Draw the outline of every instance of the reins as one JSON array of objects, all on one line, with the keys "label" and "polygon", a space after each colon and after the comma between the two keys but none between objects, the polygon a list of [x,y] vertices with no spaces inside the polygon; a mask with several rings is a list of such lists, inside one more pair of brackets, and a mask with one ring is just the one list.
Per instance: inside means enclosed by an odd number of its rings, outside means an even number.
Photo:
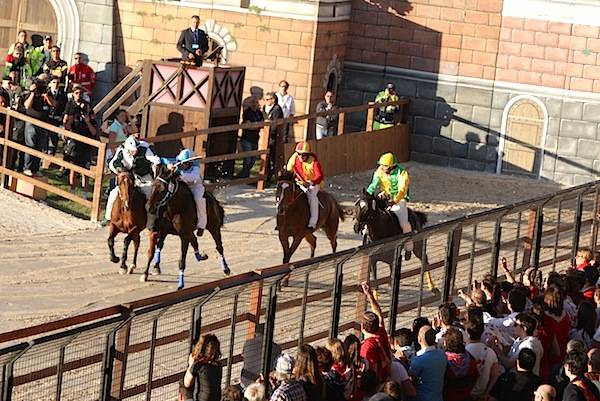
[{"label": "reins", "polygon": [[[305,192],[300,189],[295,189],[295,186],[299,186],[298,185],[295,181],[287,180],[280,180],[278,184],[286,184],[290,185],[294,188],[293,192],[299,192],[298,196],[293,197],[292,201],[289,204],[289,206],[293,205],[304,193]],[[277,206],[281,200],[282,199],[278,199],[277,202]],[[282,191],[286,191],[284,190],[288,188],[282,188]]]},{"label": "reins", "polygon": [[[160,208],[167,204],[174,194],[178,191],[179,185],[179,181],[175,179],[175,182],[171,182],[161,177],[157,177],[156,179],[166,185],[167,190],[165,194],[161,200],[157,202],[156,209]],[[173,186],[169,185],[173,183]]]}]

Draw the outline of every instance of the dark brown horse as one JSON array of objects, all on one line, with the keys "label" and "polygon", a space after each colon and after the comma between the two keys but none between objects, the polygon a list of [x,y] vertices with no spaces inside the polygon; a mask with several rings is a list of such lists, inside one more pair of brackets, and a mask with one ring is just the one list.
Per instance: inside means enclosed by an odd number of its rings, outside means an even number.
[{"label": "dark brown horse", "polygon": [[[312,231],[306,227],[310,216],[307,196],[295,181],[292,173],[284,170],[278,178],[276,197],[277,203],[277,224],[280,241],[284,251],[283,262],[288,263],[304,237],[309,244],[311,249],[311,257],[314,257],[316,245],[316,238]],[[331,244],[332,250],[335,253],[337,246],[337,232],[340,220],[344,220],[344,213],[337,201],[332,195],[324,191],[320,191],[318,195],[319,203],[319,217],[316,228],[324,230]],[[290,246],[289,237],[293,238]]]},{"label": "dark brown horse", "polygon": [[[120,274],[125,274],[126,271],[129,275],[135,269],[140,242],[140,233],[146,226],[147,216],[145,206],[145,196],[139,189],[135,188],[133,175],[129,172],[122,172],[117,177],[119,192],[119,200],[113,204],[109,229],[108,245],[110,252],[110,261],[117,264],[121,260]],[[118,233],[125,233],[123,251],[121,259],[116,256],[114,250],[114,239]],[[134,253],[133,262],[128,269],[126,263],[127,259],[128,249],[132,240],[134,244]]]},{"label": "dark brown horse", "polygon": [[[198,241],[194,233],[197,225],[197,219],[196,208],[192,193],[186,184],[178,180],[177,175],[172,173],[164,166],[159,166],[148,203],[149,211],[157,216],[156,229],[150,236],[148,252],[148,262],[140,281],[147,281],[148,271],[154,254],[155,265],[153,269],[153,274],[160,274],[160,253],[166,236],[170,234],[179,236],[181,243],[181,254],[179,262],[179,280],[178,289],[182,289],[184,285],[184,273],[186,265],[186,256],[190,243],[195,251],[195,256],[198,261],[206,260],[207,256],[199,251]],[[219,254],[221,267],[225,276],[231,273],[223,253],[223,248],[221,234],[221,228],[224,222],[224,210],[212,193],[206,191],[205,195],[207,207],[207,229],[211,234],[214,240]]]}]

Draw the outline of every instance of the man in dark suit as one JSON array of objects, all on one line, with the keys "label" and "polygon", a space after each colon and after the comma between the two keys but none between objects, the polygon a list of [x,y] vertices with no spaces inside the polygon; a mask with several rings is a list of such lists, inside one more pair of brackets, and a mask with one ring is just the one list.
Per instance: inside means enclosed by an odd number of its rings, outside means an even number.
[{"label": "man in dark suit", "polygon": [[[269,157],[268,180],[280,169],[283,167],[284,158],[283,149],[283,129],[285,128],[285,124],[279,124],[275,126],[272,126],[270,132],[269,146],[270,152]],[[265,104],[263,107],[263,112],[265,116],[265,120],[277,120],[283,118],[283,111],[281,107],[278,103],[278,98],[274,92],[267,92],[265,96]]]},{"label": "man in dark suit", "polygon": [[202,55],[208,51],[208,38],[205,32],[199,28],[200,19],[199,16],[195,15],[191,17],[190,24],[190,28],[182,31],[177,44],[177,48],[180,52],[183,60],[193,61],[197,67],[202,65]]}]

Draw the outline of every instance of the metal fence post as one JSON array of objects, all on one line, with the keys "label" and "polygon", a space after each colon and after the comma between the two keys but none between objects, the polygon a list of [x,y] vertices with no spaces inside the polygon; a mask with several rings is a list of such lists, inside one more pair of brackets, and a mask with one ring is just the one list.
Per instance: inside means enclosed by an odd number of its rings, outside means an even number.
[{"label": "metal fence post", "polygon": [[581,231],[582,216],[583,208],[583,199],[581,193],[577,198],[577,205],[575,218],[574,225],[574,231],[572,241],[572,260],[574,261],[576,256],[579,245],[579,239]]},{"label": "metal fence post", "polygon": [[272,345],[276,312],[277,294],[277,285],[275,284],[269,288],[269,299],[267,309],[267,313],[262,348],[262,352],[261,371],[265,380],[266,391],[269,391],[269,381],[268,379],[271,367]]},{"label": "metal fence post", "polygon": [[600,214],[599,206],[600,208],[600,189],[596,188],[594,195],[594,207],[592,217],[592,222],[591,245],[590,247],[593,253],[595,253],[597,247],[598,229],[598,221],[599,221],[598,217]]},{"label": "metal fence post", "polygon": [[448,233],[447,246],[447,250],[445,262],[445,275],[443,292],[442,297],[443,302],[448,302],[451,297],[454,282],[456,266],[457,266],[457,259],[462,233],[462,228],[460,227]]},{"label": "metal fence post", "polygon": [[400,286],[401,269],[402,261],[402,254],[403,244],[399,246],[396,246],[394,253],[394,260],[391,279],[391,299],[390,301],[388,331],[389,335],[393,335],[396,329],[398,301]]},{"label": "metal fence post", "polygon": [[101,381],[101,395],[100,400],[105,401],[109,401],[111,397],[110,393],[112,382],[112,378],[115,354],[115,331],[108,334],[106,344],[105,350],[103,358],[103,364],[102,371],[103,375]]},{"label": "metal fence post", "polygon": [[146,401],[150,401],[152,396],[152,384],[154,369],[154,363],[156,347],[156,342],[158,323],[158,317],[153,319],[151,336],[150,347],[150,354],[148,364],[148,369],[146,387]]},{"label": "metal fence post", "polygon": [[340,316],[341,302],[342,298],[343,282],[343,265],[346,260],[342,260],[336,264],[336,269],[335,274],[336,274],[333,292],[333,302],[331,322],[330,331],[330,338],[336,338],[338,334],[338,327]]},{"label": "metal fence post", "polygon": [[543,206],[539,206],[537,211],[537,215],[536,224],[534,246],[535,246],[533,254],[533,262],[532,264],[534,268],[538,268],[539,264],[540,255],[541,249],[541,245],[543,230]]},{"label": "metal fence post", "polygon": [[494,243],[492,251],[491,262],[491,273],[496,279],[498,275],[499,256],[501,245],[501,232],[502,234],[501,218],[498,218],[495,223],[494,238]]}]

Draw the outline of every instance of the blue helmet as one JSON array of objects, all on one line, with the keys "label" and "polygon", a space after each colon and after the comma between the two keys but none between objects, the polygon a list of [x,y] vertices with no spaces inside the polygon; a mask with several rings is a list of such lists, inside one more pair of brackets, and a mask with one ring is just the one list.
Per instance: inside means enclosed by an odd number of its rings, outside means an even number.
[{"label": "blue helmet", "polygon": [[188,149],[185,149],[181,151],[176,158],[176,159],[178,162],[182,162],[192,157],[194,157],[194,153],[192,150]]}]

